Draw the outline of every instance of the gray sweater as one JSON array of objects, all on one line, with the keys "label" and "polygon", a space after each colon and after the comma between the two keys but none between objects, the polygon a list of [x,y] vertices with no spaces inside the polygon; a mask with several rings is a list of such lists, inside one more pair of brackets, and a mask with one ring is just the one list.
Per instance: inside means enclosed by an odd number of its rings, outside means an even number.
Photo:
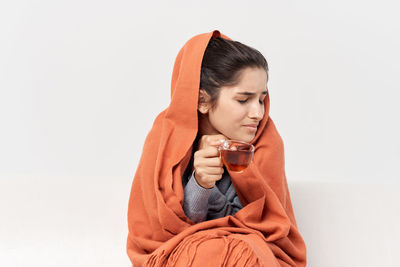
[{"label": "gray sweater", "polygon": [[183,176],[182,181],[184,189],[184,199],[183,208],[186,216],[194,222],[197,223],[202,221],[215,219],[229,215],[233,215],[243,207],[236,193],[228,172],[224,165],[224,172],[221,179],[217,181],[214,187],[209,189],[204,188],[198,184],[194,176],[195,171],[188,173],[189,170],[192,170],[193,156],[188,167]]}]

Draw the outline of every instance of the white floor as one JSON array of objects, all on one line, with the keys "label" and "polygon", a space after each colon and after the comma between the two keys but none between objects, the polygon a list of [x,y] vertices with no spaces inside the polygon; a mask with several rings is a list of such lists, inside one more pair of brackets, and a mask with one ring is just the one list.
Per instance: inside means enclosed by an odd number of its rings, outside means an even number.
[{"label": "white floor", "polygon": [[0,266],[12,267],[23,266],[35,266],[39,267],[52,266],[86,267],[93,266],[130,266],[130,262],[125,252],[125,245],[127,233],[126,212],[130,188],[129,179],[105,177],[101,178],[75,177],[35,177],[29,178],[19,177],[19,179],[0,179],[0,208],[2,216],[0,223]]},{"label": "white floor", "polygon": [[[2,216],[0,222],[0,266],[14,267],[21,266],[72,266],[76,267],[101,266],[131,266],[125,251],[125,244],[127,232],[126,218],[127,206],[132,178],[114,177],[4,177],[0,179],[0,209]],[[395,266],[395,256],[399,250],[400,230],[400,208],[399,185],[373,185],[318,183],[302,182],[293,183],[289,181],[292,200],[299,228],[306,242],[308,250],[308,267],[342,267]]]},{"label": "white floor", "polygon": [[400,185],[389,185],[316,183],[298,183],[289,185],[299,228],[307,245],[309,267],[380,267],[399,266],[398,255],[400,248],[399,242],[400,238]]}]

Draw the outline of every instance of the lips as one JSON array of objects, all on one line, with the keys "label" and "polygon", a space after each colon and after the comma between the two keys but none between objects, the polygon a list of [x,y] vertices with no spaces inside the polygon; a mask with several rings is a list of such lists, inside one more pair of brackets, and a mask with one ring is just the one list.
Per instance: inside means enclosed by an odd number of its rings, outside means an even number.
[{"label": "lips", "polygon": [[244,127],[246,127],[249,131],[253,132],[257,131],[257,128],[258,124],[247,124],[249,125],[244,125]]},{"label": "lips", "polygon": [[243,126],[247,126],[257,128],[258,126],[258,124],[248,124]]}]

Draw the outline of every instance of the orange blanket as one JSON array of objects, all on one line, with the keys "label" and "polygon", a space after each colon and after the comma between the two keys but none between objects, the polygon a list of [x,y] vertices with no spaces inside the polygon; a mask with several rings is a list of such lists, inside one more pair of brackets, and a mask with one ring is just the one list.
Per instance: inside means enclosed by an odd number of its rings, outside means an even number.
[{"label": "orange blanket", "polygon": [[182,184],[182,177],[192,154],[193,145],[198,129],[197,108],[202,58],[210,38],[220,36],[226,39],[231,39],[216,30],[211,32],[197,35],[188,40],[178,53],[173,70],[171,86],[171,104],[157,116],[144,144],[141,158],[133,181],[128,210],[128,220],[129,232],[127,240],[127,253],[134,266],[293,266],[306,266],[306,249],[305,244],[297,228],[286,179],[284,165],[284,149],[283,142],[269,114],[270,100],[266,95],[265,114],[254,139],[251,143],[256,147],[253,161],[247,169],[241,173],[229,172],[236,191],[244,207],[234,215],[195,224],[186,217],[182,207],[184,196]]}]

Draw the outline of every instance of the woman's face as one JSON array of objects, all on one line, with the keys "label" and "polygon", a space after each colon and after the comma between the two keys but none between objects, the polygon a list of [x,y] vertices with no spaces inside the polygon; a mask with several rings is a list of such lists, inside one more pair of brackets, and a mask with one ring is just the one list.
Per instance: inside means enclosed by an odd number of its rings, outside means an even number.
[{"label": "woman's face", "polygon": [[228,138],[247,142],[251,142],[255,136],[258,124],[263,119],[264,113],[264,101],[267,93],[267,75],[266,71],[260,68],[247,68],[243,70],[239,83],[236,86],[222,87],[214,110],[209,109],[205,115],[209,115],[200,124],[200,130],[201,134],[207,134],[211,135],[218,134],[223,134]]}]

